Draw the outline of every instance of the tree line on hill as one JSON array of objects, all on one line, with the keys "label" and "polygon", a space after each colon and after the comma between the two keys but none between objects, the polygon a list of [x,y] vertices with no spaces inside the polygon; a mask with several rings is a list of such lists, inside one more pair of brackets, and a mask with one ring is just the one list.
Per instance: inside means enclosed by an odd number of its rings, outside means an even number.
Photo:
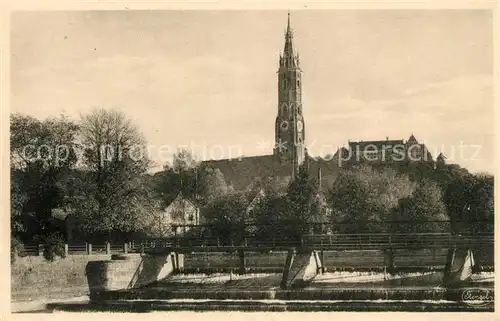
[{"label": "tree line on hill", "polygon": [[[228,184],[220,170],[201,167],[199,162],[187,151],[182,150],[175,154],[172,163],[164,166],[163,170],[154,174],[147,173],[152,164],[147,155],[146,142],[137,127],[121,112],[97,109],[75,121],[65,117],[40,120],[27,115],[13,114],[10,121],[11,175],[11,248],[26,243],[45,243],[46,258],[53,259],[56,254],[62,256],[65,237],[64,218],[73,217],[83,238],[90,240],[126,241],[138,236],[155,236],[154,224],[162,211],[179,193],[192,200],[201,208],[203,222],[211,226],[198,232],[228,241],[246,235],[262,238],[287,238],[296,240],[306,233],[350,233],[373,232],[399,233],[418,232],[493,232],[493,176],[486,174],[472,174],[457,165],[441,165],[436,168],[427,163],[371,165],[365,164],[341,168],[331,186],[320,187],[304,166],[293,181],[277,178],[258,178],[244,191],[237,191]],[[265,192],[249,210],[251,198],[260,190]],[[429,222],[450,220],[449,223]]]},{"label": "tree line on hill", "polygon": [[315,178],[311,177],[305,168],[300,170],[296,178],[284,189],[280,191],[269,187],[264,187],[264,195],[248,212],[247,203],[240,193],[228,194],[209,203],[205,216],[207,223],[218,227],[210,232],[223,239],[234,238],[238,235],[252,235],[261,239],[270,238],[289,238],[298,240],[302,235],[310,233],[437,233],[441,232],[466,233],[476,233],[493,232],[493,176],[486,174],[474,175],[455,165],[447,165],[434,169],[421,164],[415,164],[397,169],[389,166],[372,166],[364,164],[347,168],[342,168],[331,186],[320,189]]}]

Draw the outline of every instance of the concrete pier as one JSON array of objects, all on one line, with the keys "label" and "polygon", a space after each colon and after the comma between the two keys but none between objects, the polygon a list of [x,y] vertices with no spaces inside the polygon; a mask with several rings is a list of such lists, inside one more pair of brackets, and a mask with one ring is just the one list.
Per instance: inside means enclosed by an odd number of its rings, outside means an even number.
[{"label": "concrete pier", "polygon": [[86,272],[91,298],[96,294],[103,292],[129,289],[136,288],[152,283],[167,277],[174,272],[174,263],[170,254],[166,255],[149,255],[127,254],[125,255],[114,256],[111,260],[95,261],[89,262],[86,267]]},{"label": "concrete pier", "polygon": [[323,266],[318,253],[313,250],[307,250],[302,252],[298,252],[294,250],[289,250],[283,273],[283,276],[281,284],[281,289],[287,289],[293,287],[300,287],[305,285],[321,272]]}]

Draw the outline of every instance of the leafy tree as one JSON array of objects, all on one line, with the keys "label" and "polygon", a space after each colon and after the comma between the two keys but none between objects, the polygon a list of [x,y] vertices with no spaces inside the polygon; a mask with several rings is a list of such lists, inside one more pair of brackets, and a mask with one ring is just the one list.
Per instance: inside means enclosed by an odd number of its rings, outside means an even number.
[{"label": "leafy tree", "polygon": [[[77,145],[75,140],[78,130],[78,126],[63,116],[59,118],[49,118],[41,121],[33,117],[20,114],[13,114],[10,119],[11,177],[12,181],[11,190],[12,201],[11,214],[14,233],[19,232],[22,225],[28,221],[30,222],[25,228],[24,235],[25,241],[33,241],[33,237],[45,237],[53,232],[54,227],[51,225],[52,209],[63,206],[67,201],[68,191],[64,181],[69,176],[77,161]],[[24,213],[29,211],[35,213],[31,220],[27,220]]]},{"label": "leafy tree", "polygon": [[205,168],[201,174],[200,185],[200,193],[205,203],[209,203],[230,193],[234,190],[226,182],[224,175],[218,168],[213,169],[211,168]]},{"label": "leafy tree", "polygon": [[434,232],[448,232],[450,228],[449,224],[429,221],[446,221],[448,218],[446,212],[446,208],[442,200],[442,192],[437,184],[429,180],[424,180],[411,195],[401,199],[398,207],[394,209],[393,216],[393,221],[405,221],[405,223],[397,224],[393,226],[393,231],[397,233],[411,233]]},{"label": "leafy tree", "polygon": [[84,218],[85,225],[83,227],[91,234],[95,236],[100,235],[104,238],[128,238],[134,233],[141,231],[144,227],[144,218],[156,209],[153,202],[153,198],[147,184],[145,174],[150,164],[146,150],[146,143],[136,126],[120,112],[112,110],[97,109],[81,118],[81,134],[82,142],[85,147],[83,161],[85,168],[89,173],[83,186],[85,198],[81,199],[79,206],[80,213]]},{"label": "leafy tree", "polygon": [[163,201],[163,206],[165,206],[181,192],[187,197],[193,199],[198,199],[201,187],[199,163],[189,151],[185,150],[180,150],[178,153],[174,154],[173,161],[173,165],[166,164],[161,172],[157,173],[154,175],[152,187],[156,194],[157,198]]},{"label": "leafy tree", "polygon": [[494,232],[494,177],[489,174],[478,174],[474,176],[475,178],[475,193],[470,200],[470,212],[471,220],[476,220],[477,222],[472,224],[474,232],[478,233],[481,232]]},{"label": "leafy tree", "polygon": [[23,214],[23,208],[28,200],[28,195],[26,189],[23,185],[23,177],[24,172],[15,169],[11,171],[11,184],[10,188],[11,192],[11,234],[18,236],[22,236],[26,237],[26,235],[23,235],[27,227],[25,225],[26,220]]},{"label": "leafy tree", "polygon": [[297,240],[301,238],[305,233],[314,232],[311,225],[307,223],[314,222],[327,222],[327,218],[324,211],[321,210],[318,200],[319,191],[317,182],[311,178],[307,167],[304,165],[300,167],[295,179],[290,184],[287,191],[287,209],[284,218],[284,224],[286,227],[288,236]]},{"label": "leafy tree", "polygon": [[191,152],[185,149],[181,149],[176,153],[174,154],[173,159],[173,164],[172,168],[175,172],[180,173],[184,171],[188,171],[195,168],[199,166],[199,163]]},{"label": "leafy tree", "polygon": [[455,232],[493,232],[493,211],[494,213],[493,191],[494,181],[493,176],[486,174],[480,174],[478,175],[465,175],[456,177],[446,185],[444,198],[449,215],[452,221]]},{"label": "leafy tree", "polygon": [[267,191],[269,193],[273,193],[273,194],[285,192],[291,181],[289,177],[283,177],[277,176],[273,177],[267,176],[262,177],[258,177],[254,178],[251,184],[247,187],[246,192],[251,194],[259,192],[261,190]]},{"label": "leafy tree", "polygon": [[221,244],[228,244],[232,241],[236,243],[241,241],[244,236],[245,212],[247,206],[247,202],[243,194],[226,194],[216,198],[212,199],[204,209],[205,221],[211,226],[205,232],[205,236],[209,236],[219,238]]},{"label": "leafy tree", "polygon": [[247,222],[255,225],[247,227],[247,233],[252,234],[259,239],[269,239],[285,237],[283,227],[285,223],[284,220],[285,214],[287,210],[287,201],[286,196],[275,192],[272,190],[265,190],[263,197],[259,199],[252,209],[248,214],[249,216]]},{"label": "leafy tree", "polygon": [[329,201],[332,213],[333,230],[341,233],[386,232],[388,227],[384,222],[389,220],[392,212],[398,205],[399,200],[410,195],[415,188],[415,183],[412,183],[407,176],[399,174],[391,169],[374,169],[370,166],[362,165],[346,169],[341,171],[333,184],[330,194]]},{"label": "leafy tree", "polygon": [[443,191],[446,189],[448,183],[454,180],[471,176],[471,174],[465,168],[461,168],[459,165],[453,164],[448,165],[444,164],[436,167],[430,178],[434,181],[440,186]]}]

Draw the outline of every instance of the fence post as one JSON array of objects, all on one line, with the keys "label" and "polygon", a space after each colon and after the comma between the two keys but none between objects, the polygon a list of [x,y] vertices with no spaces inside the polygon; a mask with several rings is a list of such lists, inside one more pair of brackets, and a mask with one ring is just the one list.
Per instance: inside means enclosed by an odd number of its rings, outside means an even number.
[{"label": "fence post", "polygon": [[43,244],[38,244],[38,256],[43,256],[43,252],[44,248]]},{"label": "fence post", "polygon": [[245,257],[244,250],[240,249],[239,251],[238,249],[239,265],[239,274],[241,275],[245,274],[246,268],[246,262]]},{"label": "fence post", "polygon": [[111,247],[110,242],[106,242],[106,253],[107,255],[111,254]]},{"label": "fence post", "polygon": [[65,256],[68,256],[69,254],[69,248],[68,244],[64,244],[64,252]]},{"label": "fence post", "polygon": [[324,250],[322,249],[320,253],[321,267],[321,273],[325,273],[326,272],[324,256]]},{"label": "fence post", "polygon": [[87,254],[90,255],[92,254],[92,244],[90,243],[89,242],[87,250]]},{"label": "fence post", "polygon": [[128,243],[124,243],[124,254],[127,254],[128,252]]}]

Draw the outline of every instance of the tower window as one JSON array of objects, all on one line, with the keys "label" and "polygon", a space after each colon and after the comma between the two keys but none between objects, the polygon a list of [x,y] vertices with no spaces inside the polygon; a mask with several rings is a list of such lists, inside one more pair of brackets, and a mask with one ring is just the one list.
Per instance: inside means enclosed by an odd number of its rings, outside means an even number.
[{"label": "tower window", "polygon": [[287,81],[287,79],[283,79],[282,85],[283,83],[283,89],[287,89],[287,84],[288,86]]},{"label": "tower window", "polygon": [[297,80],[297,88],[300,88],[300,80]]}]

